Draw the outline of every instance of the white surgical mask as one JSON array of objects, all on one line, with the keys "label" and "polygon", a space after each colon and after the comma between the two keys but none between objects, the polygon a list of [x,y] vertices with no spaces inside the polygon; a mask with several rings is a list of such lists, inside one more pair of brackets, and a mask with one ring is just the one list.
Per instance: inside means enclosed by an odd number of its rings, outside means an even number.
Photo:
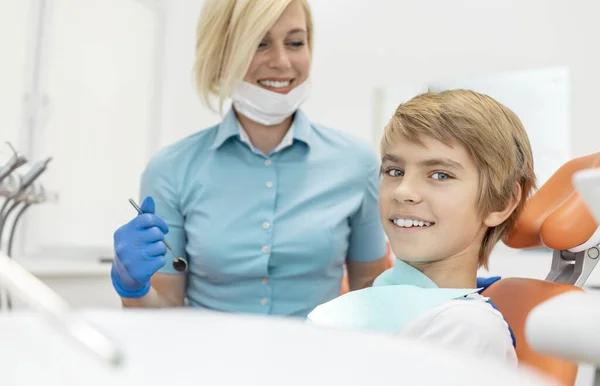
[{"label": "white surgical mask", "polygon": [[307,98],[310,92],[310,82],[307,80],[286,94],[277,93],[252,84],[247,82],[241,82],[233,92],[231,98],[236,111],[250,119],[267,126],[279,124],[292,115]]}]

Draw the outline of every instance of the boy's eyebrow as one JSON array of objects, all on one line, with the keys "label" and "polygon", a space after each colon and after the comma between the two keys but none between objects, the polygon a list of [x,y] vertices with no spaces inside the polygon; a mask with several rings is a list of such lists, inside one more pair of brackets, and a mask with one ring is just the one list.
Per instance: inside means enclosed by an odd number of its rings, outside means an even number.
[{"label": "boy's eyebrow", "polygon": [[438,166],[457,169],[464,170],[463,166],[459,163],[450,159],[446,158],[437,158],[433,159],[430,159],[420,162],[420,165],[428,167]]},{"label": "boy's eyebrow", "polygon": [[[432,158],[434,159],[429,159],[419,162],[419,166],[430,167],[439,167],[452,168],[462,170],[465,168],[459,163],[450,159],[446,158]],[[382,163],[387,161],[395,163],[405,163],[405,160],[401,157],[389,154],[385,154],[382,158]]]},{"label": "boy's eyebrow", "polygon": [[390,154],[385,154],[382,158],[382,163],[386,161],[388,161],[396,163],[402,163],[406,162],[400,157],[395,156]]}]

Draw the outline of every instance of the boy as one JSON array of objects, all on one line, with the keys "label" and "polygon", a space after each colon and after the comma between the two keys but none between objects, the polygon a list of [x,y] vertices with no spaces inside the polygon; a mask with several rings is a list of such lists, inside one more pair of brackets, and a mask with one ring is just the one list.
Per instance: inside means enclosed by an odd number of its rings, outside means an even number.
[{"label": "boy", "polygon": [[516,364],[512,335],[503,317],[487,299],[478,294],[476,278],[479,266],[487,267],[489,255],[495,244],[511,230],[535,184],[532,153],[528,137],[521,123],[514,113],[488,96],[465,90],[454,90],[437,93],[429,92],[400,105],[386,128],[381,144],[382,163],[379,202],[381,221],[397,260],[393,267],[378,277],[371,288],[350,293],[316,308],[307,318],[313,323],[381,330],[428,341],[472,354],[497,358]]}]

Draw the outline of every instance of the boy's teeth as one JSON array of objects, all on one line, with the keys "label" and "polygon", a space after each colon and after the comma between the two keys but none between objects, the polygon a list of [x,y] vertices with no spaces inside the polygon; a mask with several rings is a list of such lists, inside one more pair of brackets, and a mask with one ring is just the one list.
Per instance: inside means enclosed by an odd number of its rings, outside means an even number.
[{"label": "boy's teeth", "polygon": [[291,82],[289,81],[278,81],[262,80],[264,81],[259,81],[260,84],[267,87],[274,88],[282,88],[287,87],[289,86]]},{"label": "boy's teeth", "polygon": [[414,227],[427,227],[431,225],[431,223],[426,221],[420,221],[408,219],[396,219],[392,221],[398,226],[407,228]]}]

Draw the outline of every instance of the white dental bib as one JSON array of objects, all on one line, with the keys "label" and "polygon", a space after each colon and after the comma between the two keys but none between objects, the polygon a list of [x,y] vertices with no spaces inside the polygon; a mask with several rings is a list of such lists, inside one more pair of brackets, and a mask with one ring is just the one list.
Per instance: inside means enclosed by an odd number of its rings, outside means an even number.
[{"label": "white dental bib", "polygon": [[307,322],[325,326],[368,330],[392,333],[397,333],[406,325],[428,310],[454,299],[468,299],[467,296],[478,292],[478,288],[459,289],[440,288],[424,274],[404,262],[397,260],[393,267],[383,273],[375,280],[373,287],[350,292],[317,307],[308,315]]}]

